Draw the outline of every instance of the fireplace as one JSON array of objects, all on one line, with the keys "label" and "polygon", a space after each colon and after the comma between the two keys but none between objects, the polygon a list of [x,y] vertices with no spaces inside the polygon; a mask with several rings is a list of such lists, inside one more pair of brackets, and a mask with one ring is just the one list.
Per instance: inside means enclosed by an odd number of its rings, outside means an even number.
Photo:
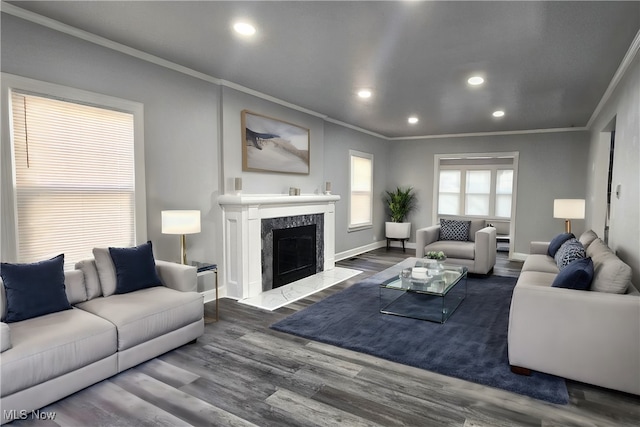
[{"label": "fireplace", "polygon": [[261,254],[262,276],[262,291],[267,291],[317,273],[324,270],[324,214],[311,214],[262,219],[261,224],[262,249]]},{"label": "fireplace", "polygon": [[316,268],[314,274],[335,269],[335,203],[341,199],[339,195],[305,194],[298,196],[263,194],[220,195],[218,201],[223,209],[223,222],[224,226],[223,241],[224,251],[220,278],[225,296],[241,300],[257,296],[273,287],[273,230],[286,229],[314,224],[316,231]]},{"label": "fireplace", "polygon": [[316,273],[316,224],[297,227],[273,230],[273,279],[272,288],[276,288]]}]

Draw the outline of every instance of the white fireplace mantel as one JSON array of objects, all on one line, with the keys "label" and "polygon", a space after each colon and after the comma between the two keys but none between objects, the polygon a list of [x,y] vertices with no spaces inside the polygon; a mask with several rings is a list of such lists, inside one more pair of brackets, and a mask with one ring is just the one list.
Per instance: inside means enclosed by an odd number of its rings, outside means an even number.
[{"label": "white fireplace mantel", "polygon": [[223,259],[222,280],[227,290],[227,297],[243,299],[259,295],[262,291],[262,248],[261,219],[313,214],[324,214],[324,271],[335,268],[335,203],[341,199],[339,195],[330,195],[306,194],[295,196],[280,194],[229,194],[219,196],[218,200],[223,212],[223,244],[224,250]]}]

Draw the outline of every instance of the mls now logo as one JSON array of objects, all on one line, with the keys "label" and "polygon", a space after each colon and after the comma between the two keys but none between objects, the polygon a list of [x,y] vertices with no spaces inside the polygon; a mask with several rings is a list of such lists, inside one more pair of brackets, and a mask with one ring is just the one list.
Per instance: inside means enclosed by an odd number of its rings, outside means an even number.
[{"label": "mls now logo", "polygon": [[38,410],[33,411],[21,410],[17,410],[3,410],[3,418],[8,421],[21,420],[31,419],[42,420],[53,420],[56,416],[55,412],[42,411]]}]

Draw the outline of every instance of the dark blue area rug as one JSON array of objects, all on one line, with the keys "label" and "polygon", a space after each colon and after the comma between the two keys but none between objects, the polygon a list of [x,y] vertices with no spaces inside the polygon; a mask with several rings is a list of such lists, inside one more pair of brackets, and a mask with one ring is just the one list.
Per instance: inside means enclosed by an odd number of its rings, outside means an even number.
[{"label": "dark blue area rug", "polygon": [[272,329],[382,358],[488,386],[499,388],[556,404],[567,404],[569,400],[565,379],[533,371],[530,377],[515,374],[510,371],[507,349],[507,338],[509,311],[512,292],[517,279],[495,276],[483,278],[469,277],[467,297],[449,319],[443,324],[379,313],[379,283],[399,273],[402,268],[415,265],[415,258],[411,258],[306,308],[272,325]]}]

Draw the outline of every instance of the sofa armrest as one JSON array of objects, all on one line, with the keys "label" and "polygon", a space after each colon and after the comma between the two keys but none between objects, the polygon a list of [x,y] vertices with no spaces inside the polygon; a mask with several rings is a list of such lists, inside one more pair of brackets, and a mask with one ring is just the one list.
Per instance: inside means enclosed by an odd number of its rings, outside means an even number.
[{"label": "sofa armrest", "polygon": [[0,353],[5,351],[11,348],[12,346],[10,335],[10,330],[9,325],[3,322],[1,323],[0,324]]},{"label": "sofa armrest", "polygon": [[436,225],[427,227],[416,230],[416,257],[421,258],[425,256],[424,250],[425,246],[434,242],[439,239],[440,231],[440,225]]},{"label": "sofa armrest", "polygon": [[191,291],[195,292],[197,289],[197,267],[159,260],[155,261],[158,274],[164,286],[180,291],[187,292]]},{"label": "sofa armrest", "polygon": [[536,284],[518,283],[514,289],[509,318],[508,347],[510,365],[519,366],[584,382],[636,394],[640,394],[640,383],[637,378],[640,373],[640,296],[613,294],[557,288]]},{"label": "sofa armrest", "polygon": [[547,255],[548,253],[548,249],[550,242],[537,241],[533,241],[531,242],[530,243],[530,254],[534,254]]},{"label": "sofa armrest", "polygon": [[475,233],[475,255],[474,262],[475,266],[474,271],[483,274],[487,274],[495,266],[496,260],[496,228],[488,226],[480,230]]}]

